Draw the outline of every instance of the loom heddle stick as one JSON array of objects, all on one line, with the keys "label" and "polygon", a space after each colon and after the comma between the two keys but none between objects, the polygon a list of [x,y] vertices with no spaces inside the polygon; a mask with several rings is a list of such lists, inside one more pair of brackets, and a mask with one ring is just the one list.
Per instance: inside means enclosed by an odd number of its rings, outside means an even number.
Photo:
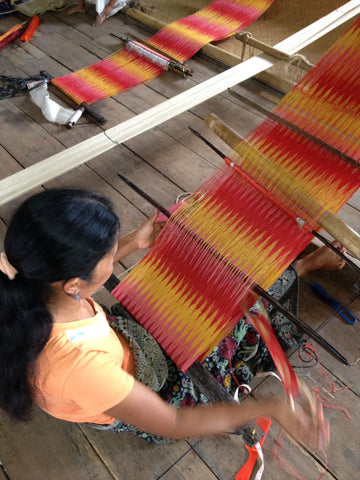
[{"label": "loom heddle stick", "polygon": [[[360,259],[360,236],[340,218],[332,212],[327,212],[318,222],[321,227],[330,234],[333,238],[337,240],[351,253],[358,259]],[[206,117],[205,122],[210,129],[235,151],[236,151],[236,147],[243,139],[234,130],[221,120],[215,114],[211,114]]]},{"label": "loom heddle stick", "polygon": [[[259,285],[252,282],[251,285],[251,289],[258,295],[266,299],[275,308],[286,317],[299,327],[310,337],[321,345],[325,350],[336,358],[345,365],[349,365],[348,360],[320,335],[302,320],[287,309],[271,295]],[[169,211],[136,185],[130,180],[118,173],[118,176],[130,186],[135,191],[157,208],[161,207],[161,211],[169,218],[173,215]],[[221,253],[215,250],[205,242],[201,243],[201,239],[199,239],[199,245],[207,248],[221,261],[225,260]],[[236,268],[228,264],[229,268],[232,268],[239,273],[242,277],[246,278],[243,273]],[[191,232],[190,233],[196,240],[196,235]]]}]

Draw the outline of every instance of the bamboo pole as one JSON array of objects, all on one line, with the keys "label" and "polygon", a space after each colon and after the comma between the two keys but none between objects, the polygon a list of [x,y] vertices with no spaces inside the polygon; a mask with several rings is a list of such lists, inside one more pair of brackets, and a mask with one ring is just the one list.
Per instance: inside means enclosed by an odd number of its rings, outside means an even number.
[{"label": "bamboo pole", "polygon": [[[233,67],[178,95],[118,125],[61,152],[45,159],[0,181],[0,206],[5,203],[54,178],[86,162],[124,142],[186,111],[212,97],[272,66],[277,60],[265,54],[261,54]],[[347,21],[355,15],[360,13],[360,5],[358,0],[352,0],[345,5],[277,44],[276,47],[292,54],[308,45],[329,31]]]},{"label": "bamboo pole", "polygon": [[[332,212],[327,212],[319,222],[318,222],[321,227],[330,234],[333,238],[337,240],[351,253],[358,259],[360,259],[360,237],[358,233],[353,230],[341,219]],[[228,145],[235,151],[239,143],[243,140],[234,130],[221,120],[215,114],[211,114],[206,117],[205,122],[208,127]],[[269,170],[269,165],[265,158],[264,160],[267,170]],[[277,166],[273,165],[274,173],[277,169]],[[258,161],[261,162],[263,158],[259,158]]]}]

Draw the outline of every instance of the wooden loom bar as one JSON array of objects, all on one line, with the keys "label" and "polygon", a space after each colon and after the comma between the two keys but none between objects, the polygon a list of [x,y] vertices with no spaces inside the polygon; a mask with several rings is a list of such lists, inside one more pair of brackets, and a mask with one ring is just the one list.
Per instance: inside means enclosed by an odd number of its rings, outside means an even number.
[{"label": "wooden loom bar", "polygon": [[[146,111],[108,130],[33,165],[0,181],[0,206],[5,203],[50,180],[92,159],[118,145],[186,111],[208,99],[270,67],[277,61],[265,54],[261,54],[233,67]],[[277,44],[276,48],[282,49],[290,54],[300,50],[320,37],[360,13],[360,3],[356,0],[352,0],[345,5]]]},{"label": "wooden loom bar", "polygon": [[[353,254],[356,258],[360,259],[360,236],[353,230],[341,219],[331,212],[327,212],[318,223],[325,230],[335,239],[344,245],[347,250]],[[205,122],[213,132],[217,135],[235,151],[236,147],[243,139],[225,123],[213,114],[211,114],[206,117]]]},{"label": "wooden loom bar", "polygon": [[289,62],[293,62],[300,67],[305,70],[310,70],[314,65],[300,57],[293,56],[288,54],[261,41],[251,36],[251,33],[247,32],[242,32],[235,34],[235,37],[246,45],[249,45],[262,51],[267,54],[276,58],[281,61]]}]

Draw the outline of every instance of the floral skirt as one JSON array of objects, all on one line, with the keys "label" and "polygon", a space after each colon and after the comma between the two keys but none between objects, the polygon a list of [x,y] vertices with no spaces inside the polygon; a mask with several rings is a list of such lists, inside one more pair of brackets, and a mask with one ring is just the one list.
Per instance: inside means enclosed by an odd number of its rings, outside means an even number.
[{"label": "floral skirt", "polygon": [[[127,339],[135,359],[135,377],[156,392],[168,403],[174,407],[192,406],[198,403],[206,404],[209,400],[197,387],[189,376],[182,372],[162,349],[148,332],[136,322],[126,310],[119,304],[115,304],[109,311],[108,320],[110,325],[117,330]],[[249,384],[259,370],[265,371],[274,370],[274,364],[266,346],[245,315],[238,323],[208,356],[202,363],[223,387],[233,394],[237,386],[237,382]],[[280,343],[284,349],[297,346],[301,336],[300,332],[296,326],[264,300],[260,299],[251,309],[251,311],[262,309],[261,301],[268,312],[275,332]],[[291,265],[274,284],[268,291],[272,296],[293,313],[297,315],[298,303],[298,278],[295,270]],[[145,432],[118,420],[108,426],[95,426],[99,429],[109,429],[116,433],[128,431],[148,441],[162,443],[170,441]]]}]

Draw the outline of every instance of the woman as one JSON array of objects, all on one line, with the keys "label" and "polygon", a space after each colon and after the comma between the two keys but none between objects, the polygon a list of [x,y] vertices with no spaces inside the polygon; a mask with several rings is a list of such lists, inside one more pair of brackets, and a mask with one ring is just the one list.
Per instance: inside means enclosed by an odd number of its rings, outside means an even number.
[{"label": "woman", "polygon": [[[22,419],[28,418],[33,402],[52,415],[69,421],[91,423],[98,427],[121,431],[125,424],[157,436],[173,439],[233,432],[259,415],[272,417],[293,437],[311,447],[326,446],[329,438],[328,427],[320,412],[316,419],[300,407],[294,413],[286,402],[275,397],[260,402],[249,399],[239,405],[229,404],[175,408],[171,406],[176,395],[158,394],[145,385],[148,380],[147,368],[140,370],[144,383],[135,378],[139,354],[125,330],[115,331],[109,327],[101,308],[89,298],[104,284],[112,272],[113,264],[136,249],[150,247],[157,232],[156,214],[137,230],[119,240],[120,224],[108,201],[99,195],[77,190],[65,189],[42,192],[25,201],[14,215],[7,232],[0,264],[1,357],[0,384],[0,404],[13,418]],[[173,379],[174,367],[165,379],[157,376],[159,392]],[[183,373],[182,383],[191,382]],[[166,370],[164,363],[160,360],[160,370]],[[145,346],[152,340],[146,337]]]}]

